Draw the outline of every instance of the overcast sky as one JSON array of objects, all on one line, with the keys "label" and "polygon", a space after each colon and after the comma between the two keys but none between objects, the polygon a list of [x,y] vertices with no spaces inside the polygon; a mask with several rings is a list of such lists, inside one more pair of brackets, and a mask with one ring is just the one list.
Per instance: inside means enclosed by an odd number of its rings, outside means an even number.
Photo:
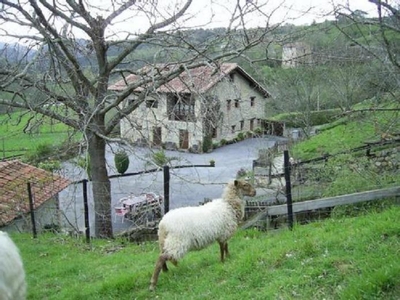
[{"label": "overcast sky", "polygon": [[[321,22],[326,19],[334,17],[328,15],[332,10],[334,4],[348,6],[353,10],[359,9],[365,11],[371,16],[377,15],[375,5],[369,3],[368,0],[240,0],[242,7],[247,7],[243,4],[247,2],[260,3],[265,3],[260,12],[254,13],[245,20],[247,27],[263,26],[275,24],[284,22],[299,25],[306,25],[310,24],[314,21]],[[177,26],[181,27],[183,26],[199,28],[224,27],[228,26],[232,12],[238,0],[194,0],[191,7],[188,12],[187,17],[180,20]],[[124,38],[124,31],[129,29],[129,31],[139,33],[144,31],[149,27],[148,18],[140,15],[133,16],[131,12],[122,16],[110,29],[107,33],[111,36],[118,34],[119,38]],[[172,12],[183,5],[181,4],[187,0],[158,0],[158,4],[157,11],[165,17],[171,16]],[[91,13],[103,15],[108,15],[107,8],[111,7],[109,0],[87,0],[83,3],[90,3],[94,6],[88,8]],[[18,33],[27,34],[26,29],[22,30],[14,25],[1,24],[2,28]],[[138,6],[150,2],[142,0],[138,2]],[[75,36],[86,38],[86,36],[82,36],[76,31]],[[7,38],[2,35],[0,40],[5,41]],[[157,0],[152,0],[153,3],[157,3]],[[269,20],[267,16],[272,16]],[[99,10],[95,9],[100,6]],[[156,9],[151,12],[155,13]],[[64,0],[57,0],[61,2]]]},{"label": "overcast sky", "polygon": [[[372,4],[367,0],[277,0],[268,0],[262,10],[268,15],[272,15],[272,22],[276,23],[280,23],[283,21],[297,25],[310,24],[314,21],[320,22],[328,18],[327,14],[331,14],[334,6],[341,5],[349,8],[353,10],[362,10],[366,12],[370,15],[376,15],[376,6]],[[214,19],[215,23],[221,23],[226,22],[229,14],[236,1],[222,0],[207,0],[203,1],[194,1],[193,6],[193,11],[197,12],[198,19],[199,23],[206,20],[205,16],[209,11],[209,7],[213,6],[216,13]],[[252,18],[253,21],[262,24],[266,20],[261,16]],[[261,3],[262,1],[252,0],[255,2]],[[226,18],[223,17],[225,11]]]}]

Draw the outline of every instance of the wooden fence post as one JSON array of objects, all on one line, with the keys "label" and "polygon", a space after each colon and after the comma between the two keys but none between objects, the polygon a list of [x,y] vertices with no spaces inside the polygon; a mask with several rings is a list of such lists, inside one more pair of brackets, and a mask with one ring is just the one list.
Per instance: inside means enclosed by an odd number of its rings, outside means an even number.
[{"label": "wooden fence post", "polygon": [[166,214],[169,210],[169,185],[170,177],[169,166],[165,165],[163,168],[164,184],[164,214]]},{"label": "wooden fence post", "polygon": [[37,238],[37,232],[35,219],[34,206],[33,196],[31,188],[31,183],[29,182],[27,182],[27,187],[29,200],[30,212],[32,226],[33,238]]},{"label": "wooden fence post", "polygon": [[89,180],[85,179],[82,181],[83,187],[83,191],[84,209],[84,213],[85,229],[86,243],[90,243],[90,233],[89,214],[88,204],[87,185],[88,181]]},{"label": "wooden fence post", "polygon": [[288,223],[289,229],[293,229],[293,208],[291,190],[290,170],[290,166],[288,150],[284,150],[284,173],[286,185],[286,195],[287,203]]}]

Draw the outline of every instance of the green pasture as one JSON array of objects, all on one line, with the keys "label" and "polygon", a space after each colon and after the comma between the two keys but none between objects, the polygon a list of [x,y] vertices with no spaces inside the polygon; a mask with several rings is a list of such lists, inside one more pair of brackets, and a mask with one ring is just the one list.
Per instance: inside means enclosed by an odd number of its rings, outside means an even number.
[{"label": "green pasture", "polygon": [[151,293],[148,289],[150,279],[158,253],[158,245],[155,241],[138,244],[129,242],[120,238],[113,240],[93,240],[89,246],[83,239],[77,239],[61,235],[45,234],[33,239],[27,234],[13,234],[12,237],[21,251],[26,270],[28,286],[28,299],[34,300],[69,299],[121,299],[285,299],[346,300],[350,299],[393,300],[400,299],[400,223],[400,206],[393,206],[381,212],[371,211],[356,217],[339,217],[306,225],[296,225],[292,231],[285,229],[268,233],[255,230],[240,230],[229,243],[231,255],[224,264],[219,261],[219,248],[217,242],[204,250],[190,253],[175,267],[171,265],[168,273],[161,273],[156,291]]},{"label": "green pasture", "polygon": [[64,124],[36,114],[28,113],[22,113],[19,112],[5,115],[0,115],[0,154],[1,158],[5,158],[22,155],[28,151],[34,150],[39,146],[44,144],[53,146],[61,144],[74,133],[73,130]]}]

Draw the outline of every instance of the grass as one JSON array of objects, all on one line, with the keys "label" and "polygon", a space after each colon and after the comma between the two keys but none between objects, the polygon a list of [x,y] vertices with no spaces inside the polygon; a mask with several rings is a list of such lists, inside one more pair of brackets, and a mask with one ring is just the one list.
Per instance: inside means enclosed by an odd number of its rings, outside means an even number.
[{"label": "grass", "polygon": [[230,243],[231,257],[223,264],[219,262],[219,249],[217,243],[204,250],[190,253],[182,260],[177,268],[171,266],[169,272],[161,274],[156,292],[148,292],[149,282],[158,253],[158,246],[156,242],[149,242],[142,244],[130,244],[123,240],[94,240],[90,246],[80,240],[54,235],[40,235],[36,240],[25,234],[13,234],[13,239],[20,248],[25,265],[29,290],[28,299],[205,299],[390,299],[400,299],[400,223],[400,206],[394,206],[382,212],[370,212],[358,217],[348,218],[341,217],[302,226],[298,225],[291,231],[285,229],[267,233],[254,230],[239,231]]},{"label": "grass", "polygon": [[[322,128],[319,134],[299,143],[294,145],[291,151],[294,156],[298,159],[307,160],[327,154],[334,154],[355,148],[361,146],[365,146],[365,142],[376,141],[380,141],[383,135],[399,134],[400,130],[400,122],[396,122],[399,117],[397,111],[364,111],[366,112],[355,113],[349,116],[344,117]],[[364,107],[355,107],[359,109]]]},{"label": "grass", "polygon": [[[7,157],[21,155],[31,150],[35,150],[40,145],[46,144],[51,145],[57,145],[63,143],[73,132],[69,127],[62,123],[49,120],[51,119],[39,115],[35,115],[28,113],[15,112],[15,113],[4,115],[0,115],[0,145],[1,157]],[[41,125],[31,133],[23,133],[27,123],[33,117],[31,121],[34,120],[41,122]]]}]

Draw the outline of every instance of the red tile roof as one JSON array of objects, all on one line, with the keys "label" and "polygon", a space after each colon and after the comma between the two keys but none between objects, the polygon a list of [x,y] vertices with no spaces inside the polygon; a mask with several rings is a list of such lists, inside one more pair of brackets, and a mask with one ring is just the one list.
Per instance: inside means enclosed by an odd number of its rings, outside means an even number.
[{"label": "red tile roof", "polygon": [[[203,93],[207,91],[224,78],[234,72],[238,72],[248,80],[254,83],[254,86],[261,91],[264,95],[268,96],[270,94],[266,90],[236,63],[223,63],[217,67],[214,65],[210,65],[202,66],[184,71],[177,77],[171,80],[157,89],[157,92],[162,92],[166,93],[170,92],[179,93],[190,93],[194,92]],[[178,68],[178,65],[172,65],[158,64],[153,66],[147,66],[143,68],[110,86],[109,85],[109,90],[120,91],[124,90],[127,85],[146,79],[157,79],[159,76]],[[137,91],[143,90],[138,88]]]},{"label": "red tile roof", "polygon": [[17,217],[30,211],[27,183],[30,182],[34,203],[34,208],[37,208],[52,197],[64,189],[70,184],[69,180],[60,176],[44,170],[21,162],[17,160],[0,161],[0,226],[4,226]]}]

